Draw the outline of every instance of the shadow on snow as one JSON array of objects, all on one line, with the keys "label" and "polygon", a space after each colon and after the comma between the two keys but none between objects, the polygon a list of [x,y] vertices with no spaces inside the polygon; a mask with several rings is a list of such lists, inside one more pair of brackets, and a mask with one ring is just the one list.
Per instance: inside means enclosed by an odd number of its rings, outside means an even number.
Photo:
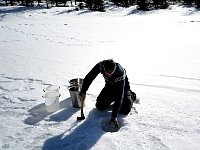
[{"label": "shadow on snow", "polygon": [[60,102],[59,105],[60,105],[60,109],[64,109],[63,110],[59,112],[54,114],[52,113],[47,112],[46,107],[44,103],[38,105],[34,107],[27,112],[29,112],[31,116],[26,119],[25,120],[24,122],[29,125],[34,125],[41,121],[46,117],[49,115],[51,115],[50,117],[50,121],[54,121],[58,122],[65,121],[71,117],[72,115],[78,111],[80,110],[76,108],[73,108],[71,105],[71,98],[68,98]]},{"label": "shadow on snow", "polygon": [[5,7],[0,9],[0,13],[7,13],[5,14],[14,13],[24,13],[37,10],[44,9],[45,11],[46,7],[40,7],[42,6],[38,7],[40,6],[36,7],[32,7],[18,6],[13,6],[11,7]]},{"label": "shadow on snow", "polygon": [[[70,129],[67,129],[66,131],[59,135],[46,140],[43,146],[42,150],[52,150],[69,149],[74,149],[87,150],[92,148],[97,142],[105,132],[101,130],[101,122],[109,117],[111,112],[101,112],[96,109],[97,108],[93,108],[90,112],[85,120],[81,122],[75,122]],[[76,126],[76,127],[74,130],[73,127]]]}]

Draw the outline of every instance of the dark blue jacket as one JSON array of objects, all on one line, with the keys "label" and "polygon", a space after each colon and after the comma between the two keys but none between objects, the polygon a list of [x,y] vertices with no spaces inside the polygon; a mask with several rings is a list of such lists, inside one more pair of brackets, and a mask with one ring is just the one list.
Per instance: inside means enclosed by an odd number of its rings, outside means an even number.
[{"label": "dark blue jacket", "polygon": [[100,72],[102,74],[105,80],[106,85],[105,86],[109,85],[110,86],[114,88],[116,92],[114,104],[112,112],[112,117],[117,117],[117,115],[123,101],[124,95],[124,91],[126,95],[126,92],[131,89],[130,88],[128,80],[125,69],[118,63],[116,63],[116,69],[114,73],[111,77],[106,76],[105,72],[103,67],[104,61],[100,61],[102,62],[97,63],[92,69],[85,77],[83,83],[81,93],[87,94],[86,93],[86,92],[93,81],[97,76]]}]

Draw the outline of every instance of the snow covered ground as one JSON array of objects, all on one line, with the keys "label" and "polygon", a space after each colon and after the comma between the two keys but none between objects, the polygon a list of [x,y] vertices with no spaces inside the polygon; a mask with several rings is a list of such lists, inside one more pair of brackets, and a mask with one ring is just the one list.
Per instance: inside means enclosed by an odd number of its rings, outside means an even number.
[{"label": "snow covered ground", "polygon": [[[132,150],[200,150],[200,70],[199,66],[200,62],[200,12],[194,8],[174,5],[168,9],[145,12],[136,10],[135,7],[125,8],[107,7],[107,12],[73,11],[71,7],[63,8],[63,7],[47,9],[40,8],[8,7],[0,7],[0,132],[0,149],[5,150],[82,150],[86,149],[101,150]],[[140,99],[140,104],[136,104],[128,116],[120,116],[121,129],[115,133],[103,132],[101,127],[104,122],[109,119],[110,112],[100,112],[95,109],[95,100],[104,84],[104,80],[100,74],[89,89],[84,110],[86,120],[79,122],[75,121],[81,110],[72,107],[70,96],[67,86],[69,85],[68,80],[79,77],[83,78],[94,65],[103,59],[111,58],[120,63],[126,68],[132,89]],[[60,110],[54,113],[47,113],[42,95],[43,89],[49,85],[60,85]]]}]

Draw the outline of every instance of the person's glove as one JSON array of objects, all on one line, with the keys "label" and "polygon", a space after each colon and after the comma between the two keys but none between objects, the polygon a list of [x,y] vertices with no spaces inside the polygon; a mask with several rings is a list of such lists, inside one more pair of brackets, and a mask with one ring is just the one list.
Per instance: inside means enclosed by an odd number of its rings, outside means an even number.
[{"label": "person's glove", "polygon": [[109,125],[113,124],[115,128],[119,128],[119,126],[118,119],[115,117],[111,117],[109,124]]},{"label": "person's glove", "polygon": [[80,101],[84,101],[86,97],[86,94],[82,93],[79,93],[79,97]]}]

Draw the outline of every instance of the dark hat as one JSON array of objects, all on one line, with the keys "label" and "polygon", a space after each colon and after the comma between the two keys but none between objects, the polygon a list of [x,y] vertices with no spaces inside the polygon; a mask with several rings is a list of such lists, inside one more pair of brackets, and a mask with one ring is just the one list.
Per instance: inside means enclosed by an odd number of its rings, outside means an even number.
[{"label": "dark hat", "polygon": [[112,73],[116,68],[116,63],[111,59],[107,59],[109,60],[105,60],[104,63],[104,68],[105,72],[110,73]]}]

